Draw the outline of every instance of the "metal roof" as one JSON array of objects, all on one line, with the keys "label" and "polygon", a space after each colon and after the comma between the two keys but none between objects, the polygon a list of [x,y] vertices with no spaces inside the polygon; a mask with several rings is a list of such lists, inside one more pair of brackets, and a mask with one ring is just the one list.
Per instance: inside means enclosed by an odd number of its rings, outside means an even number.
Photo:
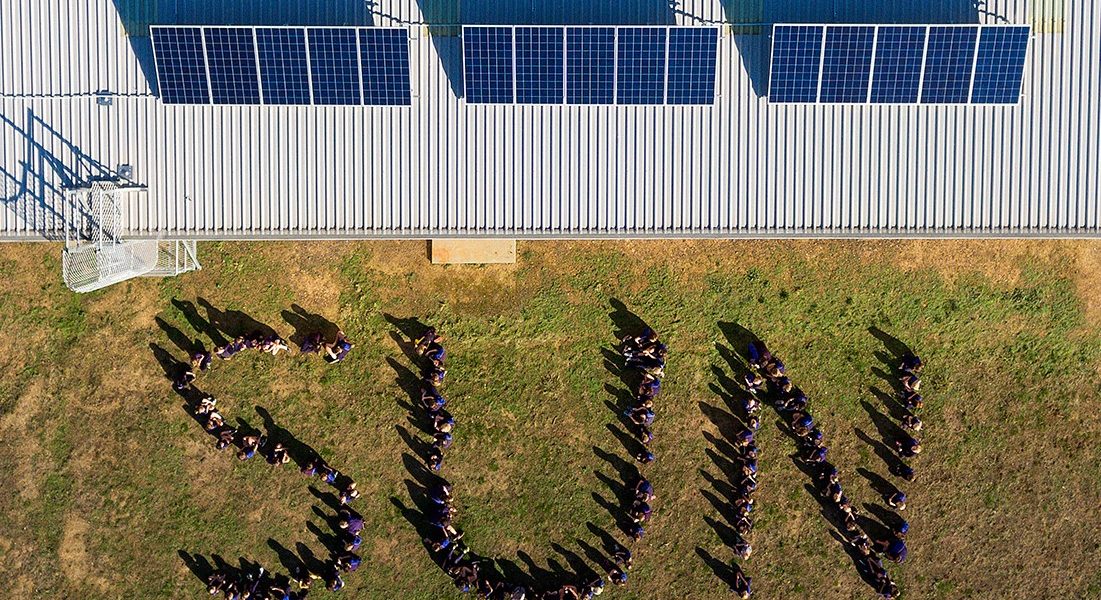
[{"label": "metal roof", "polygon": [[[1101,151],[1101,10],[1095,2],[992,0],[978,13],[970,0],[920,1],[806,0],[682,0],[673,11],[666,0],[484,0],[461,5],[458,0],[240,0],[17,0],[0,4],[0,239],[58,239],[70,208],[63,190],[132,164],[133,180],[149,190],[126,198],[123,215],[130,237],[208,239],[499,236],[503,237],[1098,236],[1101,223],[1098,183]],[[770,29],[752,24],[773,22],[1020,23],[1035,26],[1020,106],[931,106],[771,105],[765,100]],[[461,97],[461,23],[543,24],[723,24],[719,49],[718,99],[714,107],[467,106]],[[412,107],[280,107],[164,106],[156,97],[147,33],[149,24],[263,24],[408,26],[414,95]],[[109,107],[96,102],[100,91],[114,96]]]}]

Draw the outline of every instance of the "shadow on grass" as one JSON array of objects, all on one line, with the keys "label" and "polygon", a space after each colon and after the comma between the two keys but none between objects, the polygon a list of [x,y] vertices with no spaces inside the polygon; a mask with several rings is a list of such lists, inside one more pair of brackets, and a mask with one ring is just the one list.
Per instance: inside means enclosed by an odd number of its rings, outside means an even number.
[{"label": "shadow on grass", "polygon": [[335,340],[339,329],[336,324],[319,314],[309,312],[297,304],[292,304],[291,310],[285,310],[281,312],[282,319],[294,329],[294,333],[289,337],[289,341],[301,348],[303,343],[311,334],[320,333],[325,340]]},{"label": "shadow on grass", "polygon": [[707,567],[711,569],[715,576],[725,583],[729,587],[733,589],[737,575],[742,570],[734,563],[727,563],[714,557],[706,550],[701,547],[695,547],[696,553],[702,560]]},{"label": "shadow on grass", "polygon": [[159,317],[155,317],[155,322],[162,331],[164,331],[170,341],[188,357],[197,352],[205,349],[200,340],[191,338],[182,331]]},{"label": "shadow on grass", "polygon": [[612,309],[608,316],[612,322],[614,329],[613,334],[618,341],[629,335],[636,335],[649,325],[638,315],[629,309],[626,304],[616,298],[611,298],[609,302]]},{"label": "shadow on grass", "polygon": [[173,298],[172,303],[181,313],[192,328],[198,333],[207,336],[211,341],[212,345],[217,346],[225,345],[228,341],[210,322],[199,314],[198,310],[192,302]]},{"label": "shadow on grass", "polygon": [[203,307],[207,314],[207,319],[211,328],[222,334],[227,338],[231,339],[259,332],[263,336],[274,336],[278,333],[270,326],[254,318],[243,311],[231,310],[219,310],[201,296],[197,301],[199,305]]},{"label": "shadow on grass", "polygon": [[269,443],[280,443],[284,445],[290,458],[301,469],[313,461],[321,458],[319,454],[314,448],[300,440],[288,430],[278,425],[274,418],[268,410],[258,405],[253,408],[262,420]]}]

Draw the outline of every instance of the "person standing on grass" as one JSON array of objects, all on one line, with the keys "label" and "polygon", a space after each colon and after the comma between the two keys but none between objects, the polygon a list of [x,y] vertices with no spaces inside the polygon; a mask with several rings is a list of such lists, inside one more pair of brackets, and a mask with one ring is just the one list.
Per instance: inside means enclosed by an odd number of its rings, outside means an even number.
[{"label": "person standing on grass", "polygon": [[211,353],[205,350],[199,350],[191,355],[191,364],[193,369],[201,372],[205,372],[210,368],[212,361],[212,357]]},{"label": "person standing on grass", "polygon": [[338,511],[338,527],[350,534],[359,534],[364,525],[364,520],[359,514],[349,509],[345,508]]},{"label": "person standing on grass", "polygon": [[751,578],[745,576],[741,569],[735,569],[735,579],[732,588],[737,597],[743,600],[748,600],[751,595]]},{"label": "person standing on grass", "polygon": [[921,384],[921,380],[916,374],[907,372],[901,376],[899,382],[904,392],[910,392],[915,393],[919,392]]},{"label": "person standing on grass", "polygon": [[760,340],[754,340],[748,344],[747,354],[749,365],[756,370],[760,370],[772,362],[773,358],[771,353],[767,348],[764,342]]},{"label": "person standing on grass", "polygon": [[900,359],[899,371],[906,373],[911,373],[916,374],[920,372],[924,365],[922,359],[913,353],[907,352],[902,355]]},{"label": "person standing on grass", "polygon": [[359,497],[360,493],[358,489],[355,481],[349,481],[348,483],[341,492],[338,499],[341,504],[345,506],[349,505],[351,501]]},{"label": "person standing on grass", "polygon": [[289,462],[290,461],[290,457],[285,447],[282,443],[277,442],[270,449],[267,459],[270,464],[274,466],[280,466]]},{"label": "person standing on grass", "polygon": [[237,455],[237,458],[242,461],[250,459],[256,454],[257,450],[261,444],[262,436],[252,435],[242,437],[241,448]]},{"label": "person standing on grass", "polygon": [[915,433],[921,432],[923,428],[923,424],[919,418],[911,414],[906,414],[901,418],[901,423],[904,428]]},{"label": "person standing on grass", "polygon": [[904,406],[910,410],[920,410],[923,406],[923,400],[922,396],[914,391],[904,391],[901,395]]},{"label": "person standing on grass", "polygon": [[277,335],[272,334],[272,335],[264,337],[259,346],[259,349],[263,352],[272,354],[273,356],[277,356],[280,351],[285,351],[290,352],[286,341]]},{"label": "person standing on grass", "polygon": [[306,336],[301,346],[301,352],[305,354],[316,354],[321,352],[323,345],[323,338],[321,332],[314,332]]},{"label": "person standing on grass", "polygon": [[895,440],[895,446],[896,450],[901,457],[906,458],[912,458],[919,454],[922,450],[921,445],[918,441],[911,437],[907,436],[905,439]]},{"label": "person standing on grass", "polygon": [[441,346],[442,336],[438,335],[434,327],[429,327],[424,334],[415,340],[414,347],[416,354],[421,356],[425,355],[430,347],[435,346]]},{"label": "person standing on grass", "polygon": [[340,362],[345,359],[354,346],[346,336],[343,331],[338,331],[336,339],[332,344],[327,344],[323,346],[326,354],[326,359],[330,364],[334,364]]}]

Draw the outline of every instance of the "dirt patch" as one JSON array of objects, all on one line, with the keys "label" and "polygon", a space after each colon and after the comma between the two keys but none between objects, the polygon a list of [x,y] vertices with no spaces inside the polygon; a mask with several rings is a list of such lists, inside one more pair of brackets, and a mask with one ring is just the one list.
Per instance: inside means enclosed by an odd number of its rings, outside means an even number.
[{"label": "dirt patch", "polygon": [[16,462],[14,470],[14,482],[20,499],[24,501],[35,501],[40,495],[39,475],[42,459],[39,443],[29,427],[37,415],[45,397],[43,380],[38,379],[30,382],[15,404],[15,409],[0,420],[0,429],[5,445],[12,449]]},{"label": "dirt patch", "polygon": [[1076,257],[1077,271],[1075,279],[1079,295],[1082,300],[1087,324],[1094,325],[1101,323],[1101,243],[1095,242],[1083,242],[1076,245]]},{"label": "dirt patch", "polygon": [[90,585],[102,592],[109,588],[109,582],[104,578],[94,574],[94,566],[86,547],[86,539],[89,529],[89,524],[76,514],[69,514],[65,520],[62,539],[58,552],[61,570],[70,583],[78,586]]}]

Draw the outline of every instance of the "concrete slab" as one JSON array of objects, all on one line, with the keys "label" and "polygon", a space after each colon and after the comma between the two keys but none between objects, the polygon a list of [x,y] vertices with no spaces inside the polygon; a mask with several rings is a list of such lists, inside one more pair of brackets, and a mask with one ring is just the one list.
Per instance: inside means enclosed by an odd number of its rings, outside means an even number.
[{"label": "concrete slab", "polygon": [[511,264],[516,262],[516,240],[484,239],[443,239],[430,241],[431,263],[436,264]]}]

